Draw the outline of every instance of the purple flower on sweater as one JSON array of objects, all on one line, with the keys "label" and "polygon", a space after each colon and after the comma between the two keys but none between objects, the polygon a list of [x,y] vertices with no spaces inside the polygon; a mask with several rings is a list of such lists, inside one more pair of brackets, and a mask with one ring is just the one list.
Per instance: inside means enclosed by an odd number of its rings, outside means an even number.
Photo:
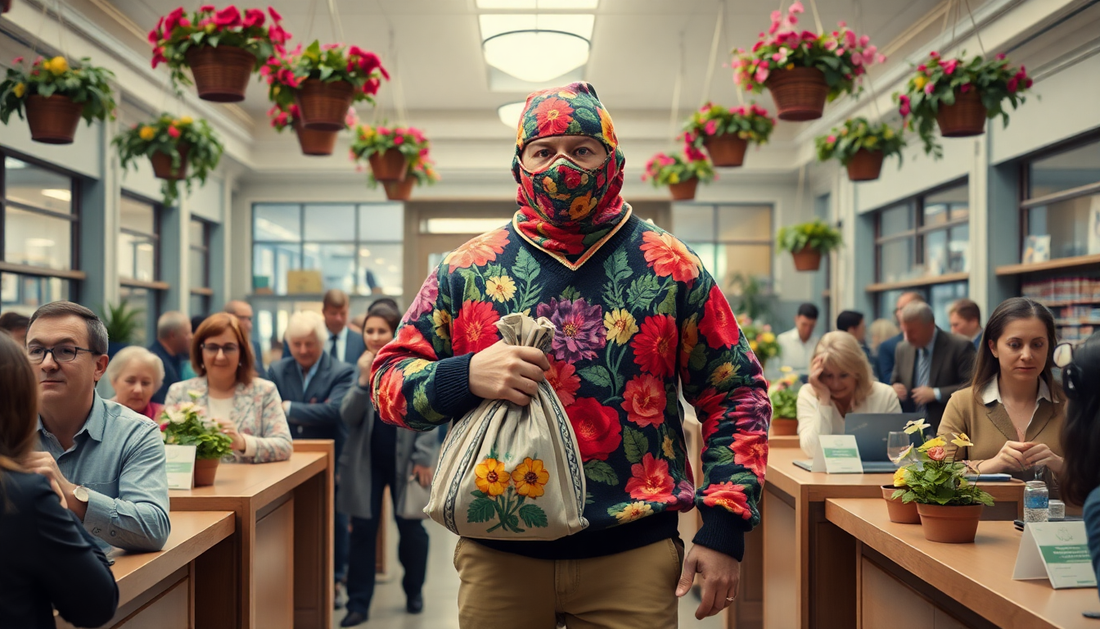
[{"label": "purple flower on sweater", "polygon": [[772,412],[770,400],[766,395],[758,389],[754,389],[751,398],[740,401],[735,409],[738,416],[736,423],[737,430],[760,432],[768,432]]},{"label": "purple flower on sweater", "polygon": [[419,291],[405,316],[404,321],[409,322],[418,320],[421,316],[427,313],[431,313],[438,296],[438,290],[439,286],[438,273],[433,271],[427,278]]},{"label": "purple flower on sweater", "polygon": [[600,304],[589,306],[583,297],[574,301],[551,299],[550,304],[542,303],[537,307],[537,317],[547,317],[552,321],[556,328],[551,351],[555,358],[561,361],[572,363],[582,360],[591,360],[597,357],[596,351],[606,346],[606,331],[602,323],[603,314]]}]

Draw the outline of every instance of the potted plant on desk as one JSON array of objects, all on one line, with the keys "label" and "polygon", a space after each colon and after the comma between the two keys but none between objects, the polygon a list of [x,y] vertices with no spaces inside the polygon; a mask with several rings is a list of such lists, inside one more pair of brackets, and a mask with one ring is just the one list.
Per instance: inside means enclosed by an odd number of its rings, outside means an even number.
[{"label": "potted plant on desk", "polygon": [[[895,476],[895,486],[900,482],[905,486],[895,490],[892,497],[901,499],[904,504],[915,503],[926,539],[930,541],[950,543],[970,543],[974,541],[983,506],[993,506],[993,499],[991,495],[965,479],[966,465],[946,455],[944,438],[938,436],[925,441],[917,448],[909,447],[902,457],[914,462],[901,468]],[[922,419],[908,422],[904,431],[911,434],[929,427]],[[973,446],[966,434],[955,434],[951,442],[960,447]]]},{"label": "potted plant on desk", "polygon": [[198,393],[190,391],[192,401],[164,409],[160,417],[162,438],[167,445],[196,445],[195,478],[195,486],[213,486],[220,459],[231,454],[232,438],[223,432],[217,421],[207,418],[203,409],[195,405],[194,400],[198,398]]},{"label": "potted plant on desk", "polygon": [[797,434],[797,402],[799,386],[799,377],[789,366],[785,366],[780,369],[785,375],[773,382],[769,388],[769,395],[773,408],[773,417],[771,423],[771,436],[792,436]]}]

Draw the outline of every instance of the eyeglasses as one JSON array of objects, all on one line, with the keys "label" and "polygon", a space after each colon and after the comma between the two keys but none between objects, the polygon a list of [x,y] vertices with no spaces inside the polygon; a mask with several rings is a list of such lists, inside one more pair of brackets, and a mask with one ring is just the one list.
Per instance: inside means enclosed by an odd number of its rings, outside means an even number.
[{"label": "eyeglasses", "polygon": [[220,352],[221,352],[228,356],[237,353],[239,349],[238,345],[234,344],[219,345],[213,344],[202,344],[201,347],[204,352],[213,356],[215,356]]},{"label": "eyeglasses", "polygon": [[30,361],[35,364],[39,364],[43,362],[47,354],[52,354],[54,362],[61,363],[66,363],[73,362],[81,351],[87,352],[94,355],[98,355],[100,353],[93,350],[72,345],[59,345],[51,348],[35,345],[27,348],[27,354]]}]

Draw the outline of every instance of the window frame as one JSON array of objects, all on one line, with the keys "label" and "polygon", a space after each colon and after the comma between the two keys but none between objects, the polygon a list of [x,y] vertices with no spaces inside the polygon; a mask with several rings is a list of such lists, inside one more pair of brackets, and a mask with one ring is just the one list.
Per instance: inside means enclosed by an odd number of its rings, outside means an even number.
[{"label": "window frame", "polygon": [[[190,266],[190,254],[198,252],[204,260],[203,270],[204,274],[200,287],[189,286],[189,296],[194,297],[199,297],[202,304],[204,314],[210,312],[210,306],[214,291],[210,286],[211,268],[211,233],[215,223],[204,218],[192,215],[189,221],[189,230],[192,224],[199,223],[202,227],[202,243],[197,244],[189,240],[188,257],[187,262]],[[193,284],[194,278],[189,277],[189,284]]]},{"label": "window frame", "polygon": [[1033,163],[1092,144],[1100,145],[1100,129],[1055,144],[1036,152],[1021,160],[1019,164],[1018,215],[1019,227],[1018,232],[1019,236],[1017,249],[1020,264],[1023,264],[1023,254],[1029,231],[1028,227],[1031,210],[1037,208],[1078,198],[1100,194],[1100,181],[1037,197],[1030,197],[1031,177],[1031,167]]},{"label": "window frame", "polygon": [[[707,207],[711,208],[711,231],[713,236],[710,241],[688,238],[681,238],[689,246],[696,244],[705,244],[716,247],[728,245],[737,246],[768,246],[768,266],[767,283],[763,295],[771,295],[774,289],[775,275],[775,256],[776,248],[775,235],[776,225],[775,204],[771,202],[677,202],[672,204],[670,215],[674,233],[676,225],[676,206],[686,206],[696,209]],[[764,208],[768,208],[768,234],[767,238],[749,239],[742,238],[726,240],[720,239],[720,213],[722,208]],[[725,293],[724,278],[714,277],[716,283]],[[704,269],[709,267],[704,263]],[[716,263],[716,259],[711,262]]]},{"label": "window frame", "polygon": [[[123,234],[150,238],[154,241],[153,272],[154,279],[150,281],[139,280],[135,278],[124,277],[119,273],[119,285],[131,288],[143,288],[156,291],[167,291],[171,285],[161,279],[162,267],[162,214],[165,209],[162,203],[122,189],[120,199],[124,197],[136,202],[151,206],[153,211],[153,228],[155,233],[149,233],[123,227],[120,220],[118,231],[119,236]],[[158,295],[158,311],[160,297]]]}]

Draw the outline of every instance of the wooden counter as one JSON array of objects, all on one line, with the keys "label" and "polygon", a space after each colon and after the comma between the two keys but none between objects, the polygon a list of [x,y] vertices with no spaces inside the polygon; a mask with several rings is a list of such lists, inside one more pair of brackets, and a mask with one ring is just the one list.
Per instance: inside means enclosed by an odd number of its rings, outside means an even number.
[{"label": "wooden counter", "polygon": [[975,544],[948,544],[926,541],[921,526],[891,523],[881,500],[831,499],[826,502],[826,518],[855,540],[860,563],[855,584],[859,627],[889,627],[896,629],[939,627],[992,627],[1028,629],[1085,627],[1095,629],[1100,623],[1083,617],[1081,611],[1100,611],[1096,588],[1054,590],[1046,580],[1016,581],[1011,578],[1022,534],[1008,521],[980,521]]},{"label": "wooden counter", "polygon": [[[156,627],[164,629],[187,629],[198,626],[195,622],[195,610],[208,605],[221,610],[232,601],[230,591],[212,592],[202,600],[196,600],[196,585],[210,576],[200,564],[201,558],[228,552],[234,529],[234,514],[228,511],[179,513],[171,513],[171,533],[163,549],[157,552],[143,553],[129,553],[118,550],[109,553],[115,562],[111,569],[118,584],[120,597],[117,614],[104,627],[119,629],[130,627]],[[61,629],[68,629],[72,626],[58,616],[56,625]]]},{"label": "wooden counter", "polygon": [[[762,508],[763,559],[759,563],[761,572],[753,565],[743,566],[742,581],[758,579],[763,583],[763,627],[776,629],[803,628],[826,629],[836,627],[846,629],[855,626],[856,607],[838,602],[853,601],[856,566],[854,540],[826,519],[825,500],[832,498],[881,498],[881,485],[892,483],[892,474],[838,474],[812,473],[795,466],[793,461],[807,458],[799,448],[775,448],[770,450]],[[1023,483],[1017,481],[1010,483],[990,483],[981,485],[994,496],[999,506],[987,510],[983,517],[1012,520],[1022,515]]]},{"label": "wooden counter", "polygon": [[231,609],[199,608],[196,613],[196,627],[216,629],[235,627],[243,629],[327,629],[332,626],[334,573],[333,562],[333,494],[334,460],[332,440],[300,440],[294,442],[294,453],[289,461],[260,464],[223,464],[219,466],[214,486],[170,491],[172,515],[180,511],[230,510],[235,513],[236,529],[230,554],[232,559],[216,577],[197,583],[200,589],[237,591]]}]

